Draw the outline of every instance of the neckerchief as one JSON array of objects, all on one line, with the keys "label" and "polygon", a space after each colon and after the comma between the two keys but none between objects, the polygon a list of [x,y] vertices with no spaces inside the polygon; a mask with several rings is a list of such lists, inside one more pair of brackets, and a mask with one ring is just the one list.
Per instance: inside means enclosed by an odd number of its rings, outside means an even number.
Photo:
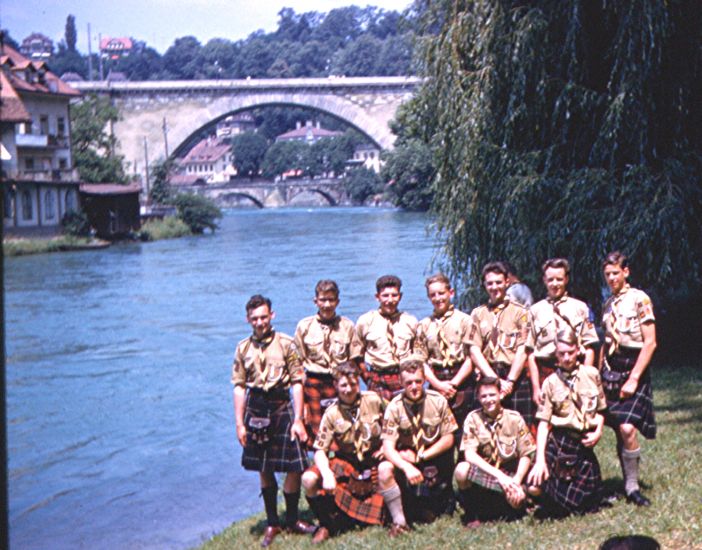
[{"label": "neckerchief", "polygon": [[412,437],[413,447],[419,457],[424,452],[425,448],[424,439],[425,441],[425,435],[422,423],[424,410],[425,394],[419,400],[415,402],[407,400],[403,396],[402,400],[406,413],[411,421],[412,429]]},{"label": "neckerchief", "polygon": [[576,390],[575,386],[578,380],[578,368],[577,366],[569,373],[560,368],[556,369],[557,376],[567,387],[569,391],[569,395],[572,402],[576,419],[584,431],[587,427],[585,416],[585,408],[587,404],[581,400],[579,395]]},{"label": "neckerchief", "polygon": [[391,355],[394,363],[399,364],[399,360],[397,350],[397,346],[394,337],[394,330],[393,326],[399,319],[401,315],[401,312],[397,312],[391,316],[387,316],[381,313],[379,314],[387,321],[386,328],[386,335],[388,342],[390,346]]},{"label": "neckerchief", "polygon": [[363,460],[363,455],[365,450],[364,445],[362,425],[360,421],[360,407],[361,399],[359,394],[358,398],[352,404],[348,405],[340,401],[339,402],[339,407],[343,414],[345,414],[352,423],[352,429],[354,449],[357,458],[360,464]]},{"label": "neckerchief", "polygon": [[256,347],[262,379],[264,387],[268,377],[269,366],[267,364],[265,354],[265,350],[275,338],[275,332],[272,328],[268,333],[259,338],[254,335],[251,338],[256,345]]},{"label": "neckerchief", "polygon": [[611,298],[610,313],[610,331],[609,335],[612,340],[608,349],[608,355],[614,354],[618,349],[621,339],[617,326],[618,314],[616,307],[620,302],[625,293],[630,289],[630,285],[626,282],[625,284],[620,292]]},{"label": "neckerchief", "polygon": [[438,340],[439,348],[442,358],[442,367],[445,369],[449,367],[452,362],[450,350],[451,352],[450,344],[447,338],[444,330],[454,312],[454,308],[451,304],[442,317],[434,317],[438,326],[437,336]]},{"label": "neckerchief", "polygon": [[499,345],[499,325],[503,314],[509,302],[505,299],[498,304],[492,304],[488,303],[488,310],[493,314],[492,319],[492,326],[488,343],[488,347],[491,359],[495,359],[500,346]]},{"label": "neckerchief", "polygon": [[317,320],[322,327],[323,337],[322,356],[328,368],[332,368],[332,361],[330,353],[330,340],[331,332],[338,326],[339,316],[336,316],[329,320],[324,320],[317,314]]},{"label": "neckerchief", "polygon": [[492,451],[489,462],[499,469],[501,462],[501,456],[499,450],[498,431],[502,428],[503,411],[502,409],[494,419],[490,417],[486,414],[482,413],[484,423],[490,434],[490,442],[492,447]]}]

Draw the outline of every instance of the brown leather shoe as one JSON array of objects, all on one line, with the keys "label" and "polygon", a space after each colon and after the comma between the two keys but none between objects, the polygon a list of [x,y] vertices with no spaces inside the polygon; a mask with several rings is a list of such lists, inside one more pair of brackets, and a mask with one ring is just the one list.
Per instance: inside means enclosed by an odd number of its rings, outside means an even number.
[{"label": "brown leather shoe", "polygon": [[409,527],[406,525],[401,525],[393,523],[389,528],[388,535],[392,538],[397,537],[409,532]]},{"label": "brown leather shoe", "polygon": [[261,546],[265,548],[271,545],[273,541],[282,531],[281,527],[277,526],[267,526],[264,532],[264,536],[261,542]]},{"label": "brown leather shoe", "polygon": [[317,530],[316,526],[306,522],[302,520],[298,520],[292,526],[287,526],[286,530],[290,533],[295,534],[313,534]]},{"label": "brown leather shoe", "polygon": [[327,528],[320,526],[316,531],[312,539],[312,544],[319,544],[329,539],[330,538],[330,534]]}]

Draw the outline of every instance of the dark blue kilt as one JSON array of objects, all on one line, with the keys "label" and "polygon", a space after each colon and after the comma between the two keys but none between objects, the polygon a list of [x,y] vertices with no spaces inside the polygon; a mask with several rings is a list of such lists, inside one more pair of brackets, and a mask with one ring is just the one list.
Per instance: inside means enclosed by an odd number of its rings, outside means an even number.
[{"label": "dark blue kilt", "polygon": [[607,425],[615,429],[621,424],[625,423],[634,425],[641,434],[647,439],[654,439],[656,435],[656,425],[653,404],[653,397],[650,373],[650,365],[645,370],[638,384],[637,391],[629,398],[620,400],[619,393],[637,359],[640,350],[628,349],[621,349],[614,354],[605,358],[612,371],[623,373],[627,376],[623,376],[619,382],[607,385],[604,380],[606,401],[608,406]]},{"label": "dark blue kilt", "polygon": [[[532,386],[525,369],[514,384],[514,391],[502,401],[503,407],[509,409],[518,411],[524,419],[528,427],[534,424],[534,406],[532,398]],[[496,363],[491,365],[499,378],[506,379],[509,373],[510,365],[503,363]]]},{"label": "dark blue kilt", "polygon": [[[396,468],[396,478],[402,492],[402,501],[405,514],[409,522],[430,522],[445,513],[452,513],[455,503],[452,484],[454,467],[454,453],[450,450],[437,457],[415,466],[424,472],[425,481],[418,485],[410,485],[402,471]],[[425,468],[432,467],[438,474],[431,483],[427,483],[428,478]]]},{"label": "dark blue kilt", "polygon": [[[480,406],[475,399],[475,394],[476,382],[475,373],[472,371],[456,389],[456,394],[449,401],[449,405],[458,425],[462,427],[465,419],[469,412]],[[444,369],[436,367],[431,367],[435,375],[440,381],[446,381],[451,380],[460,367],[460,365]],[[460,443],[460,437],[457,437],[457,444]]]},{"label": "dark blue kilt", "polygon": [[541,488],[555,503],[570,512],[582,513],[595,509],[601,501],[603,488],[600,467],[593,449],[585,447],[582,443],[580,437],[567,430],[554,428],[549,435],[546,450],[546,459],[549,472],[549,477]]},{"label": "dark blue kilt", "polygon": [[[293,411],[288,392],[277,392],[268,396],[266,392],[250,390],[247,395],[245,414],[245,423],[247,427],[247,442],[242,454],[242,465],[244,469],[262,472],[301,472],[305,470],[308,464],[306,455],[300,442],[290,438],[290,432],[293,416]],[[271,422],[268,431],[269,440],[262,445],[252,440],[249,429],[251,417],[270,418]]]}]

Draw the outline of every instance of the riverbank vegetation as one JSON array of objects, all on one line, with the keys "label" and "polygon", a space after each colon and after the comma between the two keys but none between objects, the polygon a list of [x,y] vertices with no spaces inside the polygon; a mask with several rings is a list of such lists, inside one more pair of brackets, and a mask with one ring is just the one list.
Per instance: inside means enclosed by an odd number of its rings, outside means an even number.
[{"label": "riverbank vegetation", "polygon": [[20,256],[25,255],[78,250],[97,249],[104,248],[109,246],[109,242],[89,237],[79,237],[68,235],[56,236],[58,237],[39,239],[41,238],[8,238],[3,241],[3,253],[5,257]]},{"label": "riverbank vegetation", "polygon": [[148,220],[142,224],[139,234],[140,239],[144,241],[152,241],[184,237],[192,234],[192,232],[186,223],[179,218],[173,216],[169,216],[162,219],[158,219]]},{"label": "riverbank vegetation", "polygon": [[[659,432],[657,440],[643,442],[642,486],[654,503],[648,508],[640,508],[630,505],[620,498],[613,505],[594,514],[555,521],[542,521],[529,516],[513,523],[499,522],[485,524],[469,531],[460,525],[458,512],[452,517],[443,518],[433,524],[420,526],[406,536],[390,539],[384,530],[376,527],[347,533],[325,543],[324,548],[362,548],[383,550],[388,547],[412,550],[420,548],[561,548],[589,550],[596,548],[607,538],[615,534],[645,534],[656,538],[663,548],[690,549],[702,547],[702,500],[699,495],[702,484],[702,456],[699,452],[702,441],[699,425],[702,420],[702,374],[696,365],[687,362],[668,369],[659,363],[653,369],[656,409]],[[236,547],[253,548],[259,545],[266,524],[262,514],[236,523],[201,546],[201,550],[222,550]],[[601,463],[606,488],[613,491],[622,485],[621,472],[616,456],[616,442],[611,430],[606,430],[604,437],[595,450]],[[284,535],[274,542],[277,547],[294,549],[313,548],[310,537]],[[235,507],[237,487],[232,487],[231,503]],[[302,515],[308,520],[313,519],[308,511]]]}]

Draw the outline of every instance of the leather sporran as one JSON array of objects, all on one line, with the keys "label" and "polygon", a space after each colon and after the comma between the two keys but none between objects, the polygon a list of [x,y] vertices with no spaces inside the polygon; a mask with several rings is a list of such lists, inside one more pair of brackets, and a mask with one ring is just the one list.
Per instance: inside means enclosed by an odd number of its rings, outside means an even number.
[{"label": "leather sporran", "polygon": [[357,476],[353,475],[349,477],[348,488],[350,493],[361,500],[363,500],[372,494],[374,490],[374,485],[372,477],[372,470],[365,470]]},{"label": "leather sporran", "polygon": [[618,399],[621,386],[623,385],[628,378],[630,371],[622,372],[604,368],[601,372],[602,383],[605,394],[612,399]]},{"label": "leather sporran", "polygon": [[253,442],[259,445],[264,445],[270,441],[269,430],[270,429],[271,419],[267,417],[257,417],[253,416],[249,418],[247,428],[248,433],[247,436]]},{"label": "leather sporran", "polygon": [[578,459],[577,455],[566,455],[565,454],[557,456],[554,466],[554,475],[559,479],[569,482],[573,480],[577,475],[577,467]]}]

